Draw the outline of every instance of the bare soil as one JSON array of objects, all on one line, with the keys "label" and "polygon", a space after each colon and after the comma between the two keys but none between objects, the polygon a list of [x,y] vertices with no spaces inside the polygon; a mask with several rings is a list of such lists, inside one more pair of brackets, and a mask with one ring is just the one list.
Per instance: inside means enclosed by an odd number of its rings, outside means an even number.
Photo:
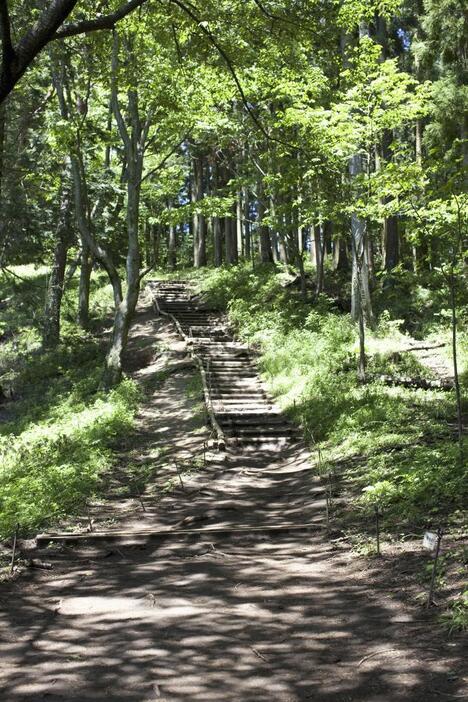
[{"label": "bare soil", "polygon": [[[210,436],[202,417],[195,370],[188,361],[184,346],[169,324],[155,319],[144,299],[132,332],[127,367],[146,392],[135,432],[118,443],[118,465],[110,478],[107,498],[91,506],[94,529],[128,529],[129,543],[53,547],[34,551],[35,557],[51,563],[52,570],[28,568],[0,587],[0,699],[6,702],[72,701],[149,702],[228,702],[381,702],[468,699],[467,642],[461,635],[449,639],[436,624],[432,613],[406,600],[394,579],[387,578],[391,553],[379,561],[360,558],[326,536],[322,487],[312,478],[305,453],[295,446],[283,454],[268,452],[245,455],[229,451],[222,455],[206,449]],[[132,542],[131,533],[142,527],[282,524],[308,519],[318,525],[315,531],[194,536]],[[137,466],[148,476],[143,485],[131,483]],[[86,529],[85,518],[68,527],[81,531]]]}]

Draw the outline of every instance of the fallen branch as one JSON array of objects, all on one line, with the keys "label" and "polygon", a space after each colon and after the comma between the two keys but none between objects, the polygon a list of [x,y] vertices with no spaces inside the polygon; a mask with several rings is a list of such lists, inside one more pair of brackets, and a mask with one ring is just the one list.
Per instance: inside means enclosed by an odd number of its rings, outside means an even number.
[{"label": "fallen branch", "polygon": [[29,567],[34,568],[46,570],[51,570],[53,569],[53,565],[51,563],[43,561],[39,559],[35,558],[31,559],[30,559],[28,563]]},{"label": "fallen branch", "polygon": [[411,388],[429,390],[439,390],[450,391],[454,389],[454,383],[450,380],[433,380],[421,378],[414,378],[403,376],[381,375],[373,376],[371,379],[380,381],[387,385],[400,385],[404,387]]},{"label": "fallen branch", "polygon": [[[397,652],[403,655],[407,654],[399,648],[391,648],[389,649],[385,649],[374,652],[363,657],[358,663],[357,667],[359,667],[366,661],[370,659],[379,655],[388,653]],[[440,652],[437,649],[431,648],[424,648],[425,652],[426,651]]]}]

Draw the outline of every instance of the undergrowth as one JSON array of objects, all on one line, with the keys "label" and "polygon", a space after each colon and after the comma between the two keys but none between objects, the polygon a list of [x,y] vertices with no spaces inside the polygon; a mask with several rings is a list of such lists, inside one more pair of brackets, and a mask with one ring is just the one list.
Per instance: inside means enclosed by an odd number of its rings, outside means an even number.
[{"label": "undergrowth", "polygon": [[132,381],[125,380],[111,392],[100,390],[100,381],[105,351],[105,341],[102,337],[102,324],[111,312],[112,297],[106,277],[93,274],[91,293],[91,331],[84,332],[74,323],[77,280],[73,279],[64,297],[62,316],[62,342],[57,350],[44,353],[40,347],[40,332],[46,279],[44,270],[23,266],[13,269],[21,278],[6,273],[0,280],[0,327],[2,335],[0,346],[0,380],[6,399],[0,407],[2,423],[0,430],[0,539],[10,535],[18,522],[22,536],[81,509],[87,498],[99,490],[101,475],[113,463],[111,446],[116,436],[131,429],[139,392]]}]

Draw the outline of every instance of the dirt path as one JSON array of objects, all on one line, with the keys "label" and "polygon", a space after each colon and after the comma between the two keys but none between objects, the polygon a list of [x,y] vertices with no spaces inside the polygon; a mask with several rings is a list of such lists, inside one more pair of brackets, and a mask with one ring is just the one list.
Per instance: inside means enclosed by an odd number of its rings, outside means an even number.
[{"label": "dirt path", "polygon": [[434,343],[422,343],[412,339],[411,342],[402,350],[410,351],[417,360],[425,367],[433,373],[435,378],[444,381],[454,382],[454,372],[453,365],[448,359],[445,352],[447,344],[432,342]]},{"label": "dirt path", "polygon": [[[174,538],[135,544],[66,546],[40,550],[39,556],[51,562],[54,570],[30,570],[0,589],[0,699],[10,702],[68,701],[163,702],[305,702],[381,702],[468,699],[466,656],[463,639],[447,640],[422,609],[409,609],[399,599],[399,593],[375,582],[380,562],[355,558],[325,538],[323,532],[260,534],[253,532],[241,535]],[[254,524],[264,520],[304,518],[323,522],[324,508],[320,486],[311,478],[305,456],[293,448],[282,455],[268,450],[246,455],[237,451],[208,455],[205,466],[200,461],[208,434],[203,428],[197,400],[187,394],[194,385],[195,372],[185,364],[185,348],[166,321],[157,322],[143,305],[133,330],[128,366],[147,389],[147,398],[138,419],[137,432],[120,447],[120,466],[106,500],[95,506],[95,521],[106,520],[107,528],[124,527],[131,532],[146,524],[165,526],[182,524]],[[149,479],[143,490],[144,512],[137,498],[126,493],[130,465],[148,468]],[[187,466],[180,485],[176,468]]]}]

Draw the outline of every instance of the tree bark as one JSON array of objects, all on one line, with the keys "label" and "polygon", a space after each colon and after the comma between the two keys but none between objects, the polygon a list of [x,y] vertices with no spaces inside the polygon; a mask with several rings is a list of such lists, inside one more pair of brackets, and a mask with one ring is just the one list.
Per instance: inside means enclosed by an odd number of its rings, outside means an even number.
[{"label": "tree bark", "polygon": [[276,264],[281,260],[280,247],[279,236],[276,221],[276,204],[275,197],[272,193],[269,197],[269,209],[270,221],[274,223],[269,226],[270,231],[271,247],[273,260]]},{"label": "tree bark", "polygon": [[[122,295],[122,287],[118,272],[108,252],[96,242],[91,229],[92,225],[92,219],[90,210],[85,168],[81,151],[79,138],[77,134],[75,143],[70,150],[70,159],[75,217],[81,240],[82,250],[89,249],[93,257],[102,264],[108,275],[113,288],[115,305],[120,302]],[[66,67],[62,66],[60,71],[54,72],[53,79],[57,94],[62,119],[69,120],[69,110],[66,100],[64,86],[64,72]]]},{"label": "tree bark", "polygon": [[[206,220],[204,214],[193,212],[193,249],[194,265],[196,269],[206,265]],[[196,207],[199,202],[203,199],[203,158],[199,155],[192,157],[192,183],[191,192],[192,204]]]},{"label": "tree bark", "polygon": [[[213,247],[214,257],[214,263],[215,267],[220,267],[222,264],[222,257],[223,247],[221,223],[219,216],[213,216],[212,221]],[[218,194],[220,183],[219,184],[220,175],[220,171],[216,155],[215,155],[212,168],[211,194],[216,195]]]},{"label": "tree bark", "polygon": [[386,271],[389,272],[396,268],[399,262],[399,253],[400,247],[399,240],[398,221],[396,216],[393,215],[386,218],[384,224],[385,251],[384,262]]},{"label": "tree bark", "polygon": [[114,114],[126,154],[127,162],[127,204],[126,219],[127,239],[126,276],[126,293],[116,305],[111,342],[107,353],[103,380],[106,387],[112,387],[120,381],[122,373],[122,356],[127,343],[129,330],[139,296],[141,258],[139,242],[139,218],[142,174],[146,141],[150,125],[149,117],[142,125],[139,109],[138,92],[132,87],[127,93],[128,125],[125,121],[121,111],[118,95],[117,76],[119,37],[115,33],[112,66],[112,101]]},{"label": "tree bark", "polygon": [[78,299],[77,323],[81,328],[86,329],[89,327],[89,308],[90,286],[92,267],[92,259],[89,248],[83,241],[82,245],[80,267],[80,273]]},{"label": "tree bark", "polygon": [[119,274],[115,266],[109,253],[100,245],[96,241],[90,228],[91,221],[88,215],[87,194],[87,187],[84,167],[81,161],[80,155],[73,153],[71,156],[71,168],[73,184],[74,202],[74,207],[76,220],[82,243],[82,248],[87,249],[91,252],[92,256],[100,262],[108,274],[113,290],[115,304],[118,305],[122,297],[122,286]]},{"label": "tree bark", "polygon": [[263,264],[273,262],[272,248],[271,243],[269,227],[264,223],[265,213],[265,209],[263,184],[259,182],[258,189],[258,217],[259,239],[260,259]]},{"label": "tree bark", "polygon": [[[160,254],[161,232],[161,224],[154,223],[151,227],[152,251],[152,264],[157,265],[160,260]],[[176,229],[174,224],[174,235],[176,239]]]},{"label": "tree bark", "polygon": [[5,225],[4,218],[3,193],[3,181],[5,165],[5,153],[6,131],[6,111],[4,105],[0,104],[0,249],[3,249]]},{"label": "tree bark", "polygon": [[343,236],[339,235],[333,239],[333,266],[335,271],[339,271],[346,272],[349,270],[349,265],[348,252],[345,239]]},{"label": "tree bark", "polygon": [[71,227],[70,208],[70,192],[66,172],[62,178],[60,201],[59,217],[55,237],[55,242],[52,267],[45,306],[42,339],[44,349],[53,349],[60,343],[60,326],[61,304],[63,295],[67,253],[71,238],[70,231]]},{"label": "tree bark", "polygon": [[[373,326],[374,322],[374,318],[371,300],[369,281],[368,248],[367,245],[367,226],[364,219],[353,213],[351,217],[352,261],[352,290],[351,313],[354,320],[358,321],[362,312],[369,325]],[[360,154],[356,154],[351,159],[349,167],[351,178],[354,178],[362,172],[362,158]]]},{"label": "tree bark", "polygon": [[4,173],[5,151],[6,127],[6,113],[4,105],[0,105],[0,203],[2,202],[3,196],[3,179]]},{"label": "tree bark", "polygon": [[315,224],[313,226],[316,269],[316,293],[319,294],[323,292],[324,280],[324,263],[325,241],[324,230],[322,225]]},{"label": "tree bark", "polygon": [[243,217],[242,196],[242,192],[238,190],[236,200],[236,231],[237,247],[238,255],[244,256],[244,247],[243,224]]},{"label": "tree bark", "polygon": [[227,265],[233,265],[238,263],[237,233],[236,220],[236,214],[235,212],[230,216],[225,217],[225,237],[226,259]]},{"label": "tree bark", "polygon": [[105,387],[112,387],[120,381],[122,373],[122,355],[127,343],[130,324],[138,301],[140,286],[140,268],[141,264],[138,233],[139,223],[140,183],[142,171],[142,156],[137,149],[132,158],[129,158],[129,169],[127,187],[127,214],[126,218],[128,246],[126,262],[126,274],[127,288],[125,296],[116,307],[111,342],[106,358],[104,381]]},{"label": "tree bark", "polygon": [[251,241],[250,218],[249,191],[245,186],[242,193],[243,201],[243,208],[244,230],[244,254],[246,259],[250,261],[251,255]]},{"label": "tree bark", "polygon": [[171,222],[169,225],[168,251],[168,264],[169,270],[173,271],[176,269],[177,261],[177,247],[176,226]]}]

